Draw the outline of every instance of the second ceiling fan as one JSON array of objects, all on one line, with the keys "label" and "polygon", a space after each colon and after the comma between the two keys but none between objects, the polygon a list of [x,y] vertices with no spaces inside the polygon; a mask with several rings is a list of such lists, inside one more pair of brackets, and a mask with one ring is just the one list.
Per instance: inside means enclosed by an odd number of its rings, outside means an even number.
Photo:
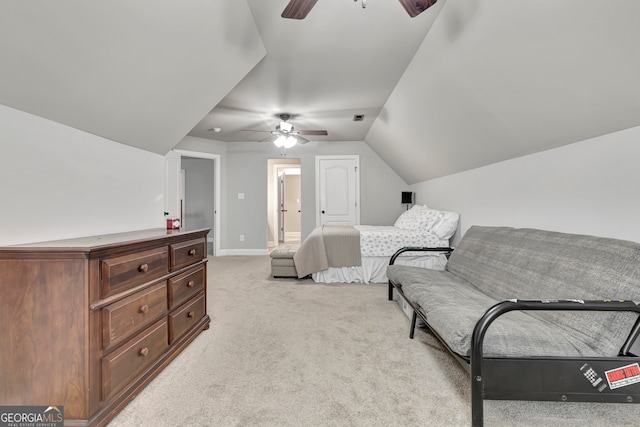
[{"label": "second ceiling fan", "polygon": [[[304,19],[314,6],[318,0],[290,0],[290,1],[284,10],[281,15],[283,18],[296,19]],[[411,17],[415,17],[428,8],[436,3],[438,0],[399,0],[402,5]],[[363,0],[363,8],[366,4],[366,0]]]},{"label": "second ceiling fan", "polygon": [[278,116],[281,120],[274,130],[270,131],[254,130],[248,130],[255,132],[270,132],[272,135],[260,141],[261,142],[265,141],[274,142],[275,145],[279,147],[289,148],[297,143],[304,144],[310,141],[301,135],[310,136],[327,136],[328,132],[325,130],[295,130],[292,124],[287,121],[291,118],[291,114],[279,114]]}]

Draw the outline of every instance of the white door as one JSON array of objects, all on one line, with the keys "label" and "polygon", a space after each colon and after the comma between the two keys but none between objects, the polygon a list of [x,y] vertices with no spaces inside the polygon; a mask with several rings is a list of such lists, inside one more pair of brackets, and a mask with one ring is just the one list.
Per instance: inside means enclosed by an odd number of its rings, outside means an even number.
[{"label": "white door", "polygon": [[317,225],[357,225],[360,221],[359,196],[359,156],[354,155],[350,156],[316,156],[316,174]]},{"label": "white door", "polygon": [[290,167],[282,169],[278,169],[278,219],[279,229],[278,234],[280,243],[284,242],[299,241],[301,233],[301,206],[300,202],[301,190],[301,181],[300,168]]},{"label": "white door", "polygon": [[285,232],[284,234],[285,242],[300,241],[301,233],[301,205],[300,201],[301,191],[301,176],[298,169],[298,171],[291,173],[287,172],[284,177],[285,184],[284,187],[284,212],[285,210],[284,227]]},{"label": "white door", "polygon": [[280,243],[285,241],[285,181],[285,174],[284,170],[279,169],[278,172],[278,226],[279,224],[278,233],[278,242]]},{"label": "white door", "polygon": [[171,151],[165,155],[165,216],[168,218],[180,218],[181,208],[181,191],[182,187],[181,174],[181,155],[173,151]]}]

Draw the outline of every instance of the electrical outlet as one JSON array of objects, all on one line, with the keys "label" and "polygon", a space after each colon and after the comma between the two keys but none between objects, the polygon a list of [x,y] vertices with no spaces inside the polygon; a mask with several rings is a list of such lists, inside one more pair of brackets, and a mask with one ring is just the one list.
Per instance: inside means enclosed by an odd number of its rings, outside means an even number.
[{"label": "electrical outlet", "polygon": [[245,240],[244,235],[240,235],[239,238],[241,242]]}]

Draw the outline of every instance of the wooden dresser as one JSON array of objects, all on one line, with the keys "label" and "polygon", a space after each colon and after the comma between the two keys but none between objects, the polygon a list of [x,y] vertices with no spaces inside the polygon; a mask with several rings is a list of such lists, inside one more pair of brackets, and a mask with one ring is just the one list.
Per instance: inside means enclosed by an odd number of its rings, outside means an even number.
[{"label": "wooden dresser", "polygon": [[17,405],[64,405],[65,426],[103,426],[128,402],[210,323],[206,304],[207,272],[206,236],[209,230],[186,231],[157,229],[0,248],[0,406]]}]

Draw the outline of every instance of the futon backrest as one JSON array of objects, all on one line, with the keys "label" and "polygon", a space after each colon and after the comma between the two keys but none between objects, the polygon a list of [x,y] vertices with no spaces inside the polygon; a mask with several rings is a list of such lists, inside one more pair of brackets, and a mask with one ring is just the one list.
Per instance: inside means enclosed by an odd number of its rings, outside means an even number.
[{"label": "futon backrest", "polygon": [[[466,232],[448,261],[446,269],[456,276],[472,284],[484,293],[497,300],[516,299],[622,299],[640,301],[640,244],[628,241],[531,229],[517,229],[506,227],[473,226]],[[598,321],[603,325],[586,325],[590,313],[532,313],[532,315],[557,324],[574,334],[590,336],[596,346],[601,345],[603,340],[609,340],[611,346],[621,345],[620,340],[625,338],[636,317],[626,313],[598,315]]]}]

